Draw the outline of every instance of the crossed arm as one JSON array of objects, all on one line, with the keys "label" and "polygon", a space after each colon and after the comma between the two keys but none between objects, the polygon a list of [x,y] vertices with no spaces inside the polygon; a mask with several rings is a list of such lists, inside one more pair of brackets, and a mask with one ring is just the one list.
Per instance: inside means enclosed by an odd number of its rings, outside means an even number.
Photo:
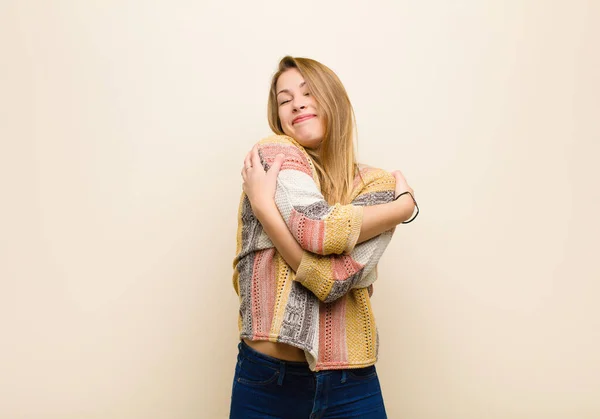
[{"label": "crossed arm", "polygon": [[[281,256],[296,273],[296,279],[323,301],[333,301],[353,288],[367,287],[376,279],[373,270],[390,240],[394,227],[411,216],[414,205],[410,199],[393,201],[394,194],[402,191],[403,185],[396,183],[393,176],[384,172],[370,178],[351,205],[328,205],[314,182],[309,161],[301,149],[288,142],[280,144],[262,143],[254,147],[246,162],[247,166],[252,165],[254,169],[244,172],[244,189],[251,203],[254,213]],[[260,168],[268,168],[267,172]]]}]

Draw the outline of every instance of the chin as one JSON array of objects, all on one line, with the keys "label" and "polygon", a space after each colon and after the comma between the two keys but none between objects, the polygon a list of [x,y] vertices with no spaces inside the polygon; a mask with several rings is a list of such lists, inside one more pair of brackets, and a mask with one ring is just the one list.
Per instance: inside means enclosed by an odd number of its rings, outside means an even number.
[{"label": "chin", "polygon": [[309,148],[311,149],[319,147],[323,139],[316,136],[296,136],[298,137],[293,137],[297,142],[305,148]]},{"label": "chin", "polygon": [[318,148],[323,140],[308,140],[296,139],[297,142],[305,148],[312,149]]}]

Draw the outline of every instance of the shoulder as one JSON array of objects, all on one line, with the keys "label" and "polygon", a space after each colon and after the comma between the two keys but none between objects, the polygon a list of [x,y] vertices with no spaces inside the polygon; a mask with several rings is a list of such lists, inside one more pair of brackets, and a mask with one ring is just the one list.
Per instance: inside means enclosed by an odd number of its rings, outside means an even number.
[{"label": "shoulder", "polygon": [[357,196],[366,193],[394,191],[395,187],[395,177],[389,172],[383,169],[363,164],[358,164],[358,174],[355,179],[355,193]]},{"label": "shoulder", "polygon": [[263,138],[257,142],[258,148],[260,152],[270,155],[282,154],[286,155],[304,155],[308,156],[304,148],[291,137],[284,135],[273,135]]},{"label": "shoulder", "polygon": [[362,179],[363,183],[380,182],[391,182],[395,184],[395,179],[391,172],[387,171],[383,169],[359,163],[358,168],[359,176],[358,174],[357,179]]},{"label": "shoulder", "polygon": [[273,145],[290,146],[298,148],[303,148],[293,138],[286,135],[274,134],[263,138],[259,140],[257,144],[260,146],[269,145]]},{"label": "shoulder", "polygon": [[305,173],[311,176],[313,175],[313,165],[310,157],[303,147],[292,138],[284,135],[273,135],[262,139],[257,143],[260,156],[264,166],[268,169],[278,154],[284,154],[284,162],[280,170],[297,170]]}]

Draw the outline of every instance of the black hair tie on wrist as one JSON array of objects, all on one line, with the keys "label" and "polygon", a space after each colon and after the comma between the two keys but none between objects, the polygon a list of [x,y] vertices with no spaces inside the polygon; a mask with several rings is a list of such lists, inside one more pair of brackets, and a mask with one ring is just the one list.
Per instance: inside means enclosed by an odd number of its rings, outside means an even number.
[{"label": "black hair tie on wrist", "polygon": [[413,195],[408,191],[407,191],[400,194],[396,197],[395,196],[394,201],[406,194],[409,194],[411,197],[414,203],[416,210],[417,210],[415,215],[410,219],[407,221],[401,223],[403,224],[407,224],[411,222],[416,218],[419,213],[419,209],[416,200],[415,200]]}]

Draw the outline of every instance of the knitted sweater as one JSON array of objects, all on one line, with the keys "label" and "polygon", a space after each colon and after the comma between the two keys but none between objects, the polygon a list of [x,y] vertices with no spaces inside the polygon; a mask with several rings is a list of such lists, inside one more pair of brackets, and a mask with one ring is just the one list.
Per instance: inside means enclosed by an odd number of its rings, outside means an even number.
[{"label": "knitted sweater", "polygon": [[259,154],[264,168],[268,169],[278,153],[286,155],[277,180],[275,202],[288,227],[304,251],[299,268],[294,272],[277,251],[252,211],[248,197],[242,192],[238,216],[237,247],[234,263],[233,285],[240,299],[238,326],[241,338],[285,343],[303,349],[312,371],[332,369],[361,368],[376,363],[378,350],[378,334],[370,302],[372,286],[377,276],[377,263],[392,237],[393,229],[357,245],[362,222],[363,206],[391,202],[394,197],[395,179],[389,172],[369,167],[362,167],[355,180],[349,205],[329,205],[321,194],[317,175],[310,157],[302,147],[290,137],[277,135],[259,141]]}]

